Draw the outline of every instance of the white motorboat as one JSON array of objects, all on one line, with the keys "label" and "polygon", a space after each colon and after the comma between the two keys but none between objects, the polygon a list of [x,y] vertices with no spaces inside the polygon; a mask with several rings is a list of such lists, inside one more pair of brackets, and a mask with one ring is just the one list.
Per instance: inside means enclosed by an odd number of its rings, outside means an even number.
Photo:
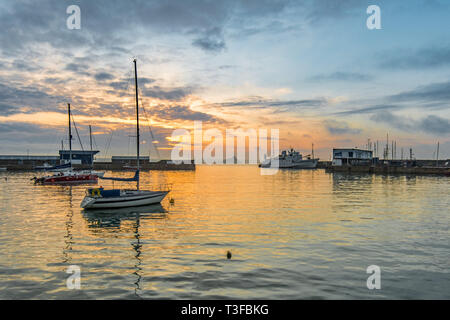
[{"label": "white motorboat", "polygon": [[122,208],[147,205],[160,203],[171,190],[157,190],[159,191],[143,190],[139,190],[139,166],[140,168],[139,153],[140,138],[139,129],[139,116],[138,91],[137,72],[136,59],[132,62],[134,62],[136,96],[136,137],[137,143],[136,147],[137,155],[137,169],[133,178],[100,177],[101,179],[117,181],[136,181],[136,190],[122,189],[111,189],[107,190],[103,188],[90,188],[86,190],[86,194],[81,203],[81,207],[85,209],[108,208]]}]

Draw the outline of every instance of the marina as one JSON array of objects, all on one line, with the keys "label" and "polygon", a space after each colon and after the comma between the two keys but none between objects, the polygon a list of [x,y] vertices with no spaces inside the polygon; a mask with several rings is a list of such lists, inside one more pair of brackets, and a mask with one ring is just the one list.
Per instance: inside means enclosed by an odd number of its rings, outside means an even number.
[{"label": "marina", "polygon": [[[0,120],[0,300],[146,300],[137,311],[164,315],[167,319],[208,318],[284,319],[305,314],[307,304],[315,315],[325,309],[298,300],[450,300],[450,59],[448,41],[450,6],[449,0],[368,3],[364,1],[246,1],[176,0],[154,1],[0,1]],[[344,315],[351,311],[346,304],[341,304]],[[338,309],[328,308],[336,317]]]}]

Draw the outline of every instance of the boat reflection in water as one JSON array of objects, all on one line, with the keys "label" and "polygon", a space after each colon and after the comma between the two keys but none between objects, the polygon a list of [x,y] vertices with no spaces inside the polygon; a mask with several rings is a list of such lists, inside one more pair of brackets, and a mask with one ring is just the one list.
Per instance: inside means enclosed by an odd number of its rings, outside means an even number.
[{"label": "boat reflection in water", "polygon": [[[107,209],[98,209],[82,210],[83,216],[88,223],[89,228],[101,230],[101,234],[104,231],[110,231],[114,232],[121,231],[128,231],[132,234],[133,238],[131,245],[134,255],[135,261],[133,273],[136,277],[134,293],[135,297],[140,299],[141,287],[142,277],[142,257],[141,259],[143,245],[139,229],[141,225],[141,219],[167,219],[167,211],[159,204],[145,206],[125,208]],[[131,230],[121,230],[121,226],[123,221],[131,221],[132,223]]]},{"label": "boat reflection in water", "polygon": [[90,228],[120,228],[122,221],[145,219],[163,219],[167,218],[167,212],[161,204],[155,204],[151,205],[135,207],[119,208],[108,208],[96,209],[82,210],[83,217],[87,220]]}]

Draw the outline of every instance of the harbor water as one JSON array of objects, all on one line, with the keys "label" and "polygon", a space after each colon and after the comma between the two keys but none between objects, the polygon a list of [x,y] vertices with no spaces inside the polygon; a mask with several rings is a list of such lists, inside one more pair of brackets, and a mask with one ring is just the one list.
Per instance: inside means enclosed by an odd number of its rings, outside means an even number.
[{"label": "harbor water", "polygon": [[[197,166],[196,171],[157,171],[141,173],[141,189],[171,183],[172,191],[161,205],[115,211],[84,211],[79,207],[87,186],[38,186],[29,181],[36,173],[0,172],[0,299],[305,299],[450,299],[450,178],[442,176],[386,175],[327,173],[323,170],[280,170],[276,175],[262,175],[256,166],[231,166]],[[367,289],[367,268],[373,265],[380,266],[380,289]],[[67,280],[72,274],[66,273],[71,265],[80,269],[80,289],[67,287]],[[114,172],[114,176],[131,177],[133,172]],[[99,184],[110,188],[112,183],[100,180]],[[134,185],[116,183],[115,188]],[[231,252],[231,259],[227,259],[227,251]]]}]

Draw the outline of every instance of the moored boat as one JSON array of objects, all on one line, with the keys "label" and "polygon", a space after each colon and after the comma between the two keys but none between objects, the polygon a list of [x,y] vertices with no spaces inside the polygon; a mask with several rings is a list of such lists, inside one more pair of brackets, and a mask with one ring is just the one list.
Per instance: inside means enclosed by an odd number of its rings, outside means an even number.
[{"label": "moored boat", "polygon": [[98,179],[98,175],[83,171],[79,172],[74,171],[64,171],[51,175],[38,178],[35,177],[34,180],[36,184],[41,184],[45,185],[52,184],[92,184],[97,183]]},{"label": "moored boat", "polygon": [[75,171],[72,167],[72,145],[71,122],[71,114],[70,103],[68,103],[68,115],[69,119],[68,123],[69,131],[69,147],[70,153],[69,158],[69,162],[58,166],[49,166],[48,164],[39,167],[35,167],[36,170],[52,171],[56,173],[39,178],[35,177],[31,180],[34,180],[35,184],[42,184],[46,185],[51,184],[93,184],[97,183],[99,176],[103,176],[104,173],[91,170]]},{"label": "moored boat", "polygon": [[259,167],[266,168],[276,167],[280,168],[301,169],[312,169],[316,168],[319,160],[320,159],[314,157],[312,152],[312,157],[309,155],[305,158],[298,152],[293,149],[289,150],[284,150],[277,158],[273,159],[269,159],[261,163]]},{"label": "moored boat", "polygon": [[86,189],[86,194],[80,206],[85,209],[108,208],[122,208],[140,206],[160,203],[171,190],[160,190],[156,191],[146,190],[140,190],[139,185],[140,162],[139,153],[140,140],[139,125],[139,117],[138,90],[137,73],[136,58],[134,61],[135,84],[136,92],[136,144],[137,164],[135,174],[133,178],[100,177],[102,179],[116,181],[136,181],[136,190],[124,189],[116,189],[92,188]]},{"label": "moored boat", "polygon": [[140,190],[112,189],[106,190],[103,188],[90,188],[86,190],[86,195],[81,204],[81,207],[86,209],[107,208],[120,208],[140,206],[155,204],[159,204],[170,191],[148,191]]}]

